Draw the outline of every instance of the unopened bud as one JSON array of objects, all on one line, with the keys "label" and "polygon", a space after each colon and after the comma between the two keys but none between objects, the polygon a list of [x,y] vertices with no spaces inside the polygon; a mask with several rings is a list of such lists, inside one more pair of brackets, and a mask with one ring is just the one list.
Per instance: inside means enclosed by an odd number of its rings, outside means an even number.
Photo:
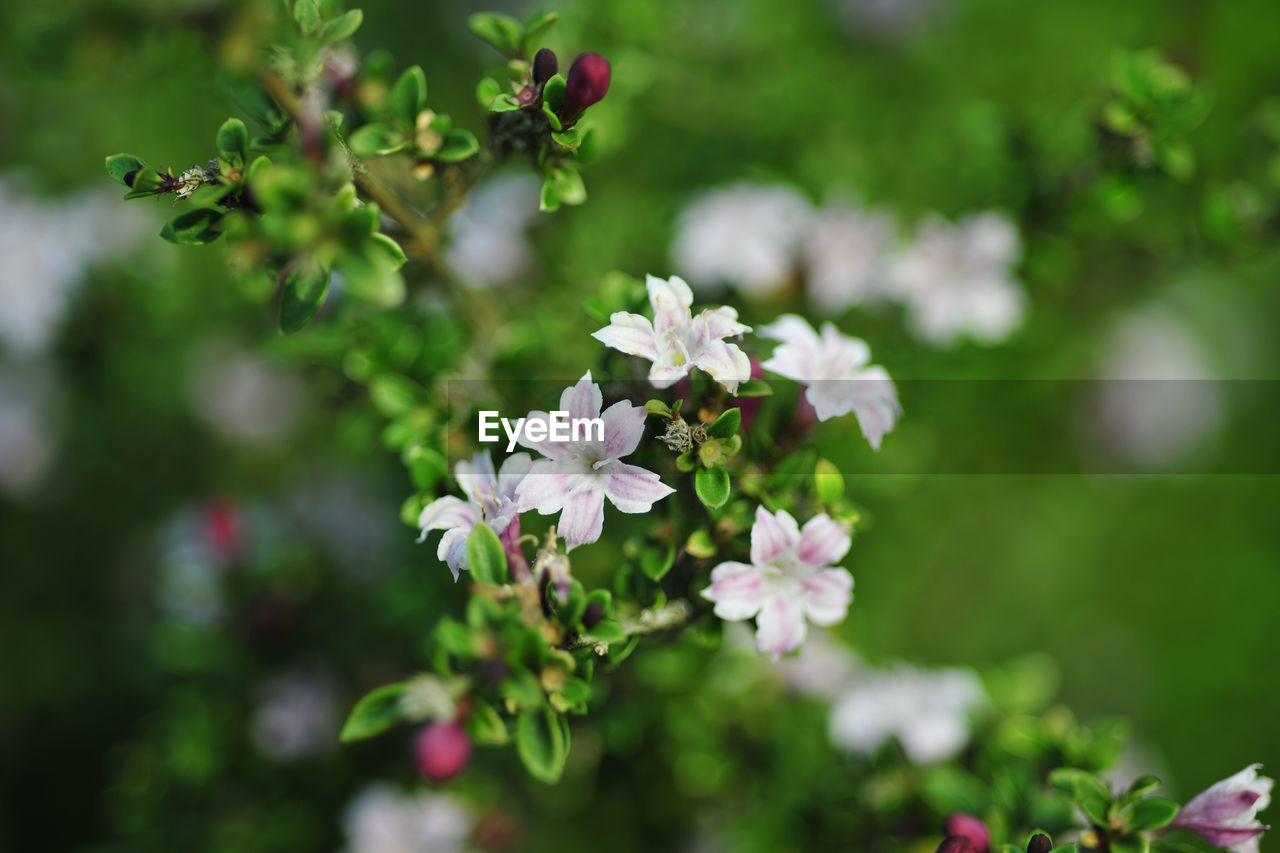
[{"label": "unopened bud", "polygon": [[955,813],[948,817],[944,826],[944,833],[949,836],[963,836],[968,838],[980,853],[988,849],[990,842],[990,832],[983,822],[975,816],[963,813]]},{"label": "unopened bud", "polygon": [[590,631],[604,619],[604,609],[602,604],[597,601],[590,601],[585,608],[581,620],[583,626],[586,630]]},{"label": "unopened bud", "polygon": [[1029,841],[1027,845],[1027,853],[1049,853],[1053,846],[1050,838],[1044,834],[1040,833],[1033,836]]},{"label": "unopened bud", "polygon": [[969,838],[961,835],[953,835],[944,840],[935,853],[978,853],[977,849]]},{"label": "unopened bud", "polygon": [[577,57],[570,68],[567,79],[564,99],[557,115],[566,126],[574,123],[584,110],[604,98],[608,90],[610,82],[610,67],[608,61],[596,53],[584,53]]},{"label": "unopened bud", "polygon": [[558,72],[558,62],[555,53],[547,48],[542,48],[535,54],[532,70],[532,78],[535,84],[541,86]]},{"label": "unopened bud", "polygon": [[471,743],[460,725],[455,722],[436,722],[426,727],[417,737],[414,747],[417,766],[422,777],[434,782],[442,782],[452,778],[463,770],[470,756]]}]

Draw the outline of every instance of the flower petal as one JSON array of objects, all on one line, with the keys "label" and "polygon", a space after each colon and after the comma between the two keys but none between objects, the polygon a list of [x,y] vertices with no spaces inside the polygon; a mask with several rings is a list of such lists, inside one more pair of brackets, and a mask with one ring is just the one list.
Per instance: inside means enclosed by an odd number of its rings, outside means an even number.
[{"label": "flower petal", "polygon": [[818,334],[808,322],[798,315],[792,314],[786,314],[781,316],[774,322],[759,328],[756,333],[762,337],[801,348],[816,350],[820,342]]},{"label": "flower petal", "polygon": [[571,494],[564,502],[564,507],[557,525],[557,532],[566,540],[566,552],[579,545],[597,541],[601,535],[604,516],[604,490],[600,488],[585,488]]},{"label": "flower petal", "polygon": [[751,327],[739,322],[737,312],[734,308],[726,306],[714,309],[707,309],[702,311],[695,320],[695,324],[699,326],[709,340],[717,340],[732,336],[739,336],[751,331]]},{"label": "flower petal", "polygon": [[796,546],[801,538],[797,523],[793,517],[783,509],[772,515],[762,506],[758,506],[751,534],[751,562],[758,566],[766,565],[781,553]]},{"label": "flower petal", "polygon": [[487,500],[496,501],[497,489],[497,479],[489,451],[477,452],[470,460],[460,460],[455,467],[455,479],[473,504],[482,504]]},{"label": "flower petal", "polygon": [[648,512],[654,503],[672,493],[676,490],[661,482],[659,475],[640,467],[623,463],[618,463],[608,468],[609,478],[606,486],[605,493],[614,506],[624,513],[639,513]]},{"label": "flower petal", "polygon": [[630,355],[638,356],[652,361],[657,358],[656,340],[652,323],[643,316],[626,312],[615,312],[610,317],[610,325],[595,332],[591,335],[606,345]]},{"label": "flower petal", "polygon": [[469,525],[468,527],[457,527],[447,530],[442,537],[437,550],[437,556],[449,566],[455,581],[458,580],[460,571],[469,568],[466,552],[467,542],[472,529]]},{"label": "flower petal", "polygon": [[750,379],[751,367],[749,357],[736,345],[717,340],[707,344],[695,357],[694,364],[709,374],[732,394],[736,394],[739,383]]},{"label": "flower petal", "polygon": [[516,490],[517,505],[520,512],[534,510],[544,515],[553,513],[562,509],[569,496],[573,483],[573,476],[562,472],[559,466],[553,460],[539,460],[533,464],[529,472],[520,482]]},{"label": "flower petal", "polygon": [[798,648],[805,638],[807,629],[802,608],[797,604],[778,595],[765,600],[757,617],[757,647],[763,653],[771,654],[774,658]]},{"label": "flower petal", "polygon": [[635,451],[644,433],[645,419],[644,409],[633,405],[627,401],[619,401],[606,409],[600,416],[604,424],[603,454],[606,459],[616,459],[630,454]]},{"label": "flower petal", "polygon": [[689,373],[693,365],[688,363],[682,365],[666,364],[655,362],[649,371],[648,378],[652,385],[658,389],[667,389]]},{"label": "flower petal", "polygon": [[[550,459],[556,459],[565,455],[569,449],[569,445],[564,442],[554,441],[549,438],[551,434],[551,425],[549,413],[544,411],[531,411],[525,418],[517,437],[517,444],[535,451]],[[542,431],[548,438],[535,441],[528,438],[529,425],[534,422],[540,422],[546,425]]]},{"label": "flower petal", "polygon": [[515,498],[517,488],[532,467],[533,461],[529,454],[521,452],[513,454],[504,461],[497,474],[498,486],[498,492],[501,497],[511,500]]},{"label": "flower petal", "polygon": [[804,612],[808,620],[818,625],[829,626],[844,620],[852,599],[853,577],[846,569],[835,568],[818,572],[801,581]]},{"label": "flower petal", "polygon": [[714,613],[720,618],[731,621],[739,621],[754,617],[760,608],[761,599],[762,574],[758,567],[738,562],[725,562],[717,566],[711,573],[711,585],[702,591],[701,596],[715,603]]},{"label": "flower petal", "polygon": [[420,514],[418,524],[422,531],[422,535],[418,541],[422,541],[429,530],[437,530],[463,526],[470,527],[481,520],[480,508],[453,496],[444,496],[427,505]]},{"label": "flower petal", "polygon": [[825,514],[819,514],[808,521],[801,531],[797,553],[801,560],[812,567],[817,568],[836,565],[847,552],[852,542],[847,527],[833,520]]},{"label": "flower petal", "polygon": [[594,418],[600,415],[602,403],[602,393],[597,383],[593,383],[590,370],[575,385],[570,388],[565,389],[560,398],[560,409],[567,412],[571,420],[581,418]]}]

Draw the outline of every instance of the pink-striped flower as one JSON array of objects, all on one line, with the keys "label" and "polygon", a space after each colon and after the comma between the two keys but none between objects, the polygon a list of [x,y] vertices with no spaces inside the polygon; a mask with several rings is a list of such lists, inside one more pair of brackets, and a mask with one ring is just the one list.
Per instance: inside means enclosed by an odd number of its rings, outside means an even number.
[{"label": "pink-striped flower", "polygon": [[586,438],[576,441],[528,440],[528,424],[539,420],[548,424],[544,434],[551,435],[548,412],[530,412],[518,441],[547,458],[535,461],[517,489],[519,511],[534,509],[544,515],[561,512],[556,531],[566,539],[566,550],[598,540],[602,531],[605,498],[624,513],[646,513],[655,502],[674,492],[655,473],[620,460],[635,451],[644,432],[645,410],[622,400],[601,412],[602,393],[588,371],[578,383],[562,392],[559,408],[572,420],[601,418],[604,427],[602,441]]},{"label": "pink-striped flower", "polygon": [[758,650],[777,657],[800,646],[806,636],[806,621],[825,626],[843,621],[852,600],[853,577],[846,569],[833,567],[847,552],[852,541],[846,528],[822,513],[814,517],[801,528],[787,511],[772,513],[758,506],[751,534],[751,563],[723,562],[712,571],[711,584],[701,595],[715,604],[714,613],[725,620],[740,621],[756,617]]},{"label": "pink-striped flower", "polygon": [[758,330],[761,336],[780,341],[771,358],[762,364],[765,369],[806,385],[805,397],[814,409],[820,422],[853,412],[864,435],[875,450],[879,449],[883,435],[891,431],[901,411],[895,386],[883,367],[870,365],[870,349],[863,340],[843,335],[832,323],[824,323],[820,335],[804,318],[789,314]]},{"label": "pink-striped flower", "polygon": [[695,367],[705,371],[732,393],[736,393],[738,384],[750,378],[751,366],[748,357],[737,345],[725,342],[724,338],[741,336],[752,328],[738,322],[736,309],[728,307],[704,310],[695,318],[690,311],[694,296],[686,282],[673,275],[668,281],[650,275],[646,282],[654,317],[652,324],[645,316],[617,311],[610,318],[610,325],[593,333],[593,337],[610,347],[652,361],[649,378],[655,388],[668,388],[689,373]]},{"label": "pink-striped flower", "polygon": [[516,543],[520,532],[516,496],[517,488],[533,465],[528,453],[519,453],[509,456],[496,474],[489,452],[476,453],[471,460],[460,460],[455,467],[455,478],[469,500],[465,501],[453,496],[441,497],[424,508],[419,516],[418,525],[422,531],[418,541],[423,542],[431,530],[444,530],[437,553],[439,558],[448,564],[456,582],[460,571],[469,568],[466,553],[467,540],[475,525],[484,522],[498,534],[511,557],[521,554]]},{"label": "pink-striped flower", "polygon": [[1267,828],[1257,820],[1257,814],[1269,805],[1274,779],[1257,775],[1261,764],[1252,764],[1236,774],[1216,783],[1198,795],[1185,805],[1169,827],[1181,827],[1197,834],[1212,844],[1235,853],[1258,853],[1260,837]]}]

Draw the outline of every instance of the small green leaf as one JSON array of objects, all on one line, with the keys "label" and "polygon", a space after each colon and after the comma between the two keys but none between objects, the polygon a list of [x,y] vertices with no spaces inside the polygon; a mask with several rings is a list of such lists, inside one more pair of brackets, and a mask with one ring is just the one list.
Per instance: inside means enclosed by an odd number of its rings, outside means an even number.
[{"label": "small green leaf", "polygon": [[353,153],[362,157],[391,154],[406,149],[412,142],[403,134],[386,124],[374,122],[360,127],[348,138],[348,143]]},{"label": "small green leaf", "polygon": [[605,619],[594,626],[590,632],[590,637],[598,642],[609,643],[615,643],[620,642],[628,636],[618,621]]},{"label": "small green leaf", "polygon": [[707,429],[708,437],[727,439],[735,435],[740,427],[741,419],[741,410],[736,407],[725,409]]},{"label": "small green leaf", "polygon": [[311,35],[316,29],[319,24],[320,18],[316,0],[297,0],[294,9],[294,18],[304,35]]},{"label": "small green leaf", "polygon": [[458,162],[466,159],[477,153],[480,147],[477,137],[469,131],[456,129],[448,132],[440,149],[433,155],[435,159],[445,162]]},{"label": "small green leaf", "polygon": [[162,238],[172,243],[184,245],[201,245],[210,243],[217,239],[222,233],[220,226],[224,213],[215,209],[201,207],[183,212],[166,223],[161,232]]},{"label": "small green leaf", "polygon": [[1134,808],[1128,823],[1131,830],[1142,831],[1155,830],[1168,825],[1177,815],[1180,809],[1179,804],[1171,800],[1159,797],[1149,797],[1137,803]]},{"label": "small green leaf", "polygon": [[520,45],[525,56],[533,56],[543,36],[559,17],[558,12],[546,11],[534,13],[525,26],[525,31]]},{"label": "small green leaf", "polygon": [[565,719],[548,708],[522,713],[517,720],[516,731],[517,753],[531,774],[538,779],[549,784],[555,784],[562,774],[569,751],[569,729]]},{"label": "small green leaf", "polygon": [[405,376],[394,373],[383,373],[371,380],[369,385],[370,399],[381,414],[389,418],[398,418],[408,413],[425,400],[426,392],[421,385]]},{"label": "small green leaf", "polygon": [[355,706],[340,732],[339,739],[343,742],[350,742],[367,738],[382,732],[403,718],[401,699],[408,689],[409,683],[397,683],[378,688],[365,696]]},{"label": "small green leaf", "polygon": [[565,131],[559,132],[551,132],[552,139],[558,144],[569,149],[577,149],[582,140],[583,128],[579,125]]},{"label": "small green leaf", "polygon": [[1077,768],[1058,768],[1050,773],[1049,780],[1053,786],[1072,796],[1076,804],[1089,820],[1096,825],[1106,825],[1108,821],[1108,812],[1112,798],[1111,793],[1104,783],[1096,775]]},{"label": "small green leaf", "polygon": [[230,118],[220,127],[216,137],[216,147],[221,157],[227,161],[243,163],[247,161],[248,145],[248,132],[244,122],[237,118]]},{"label": "small green leaf", "polygon": [[845,496],[845,484],[843,476],[833,463],[825,459],[819,459],[815,467],[815,487],[820,503],[824,506],[829,507],[839,503]]},{"label": "small green leaf", "polygon": [[413,129],[418,115],[427,107],[427,84],[424,72],[420,66],[414,65],[403,72],[392,88],[390,95],[390,105],[392,113],[396,120],[407,129]]},{"label": "small green leaf", "polygon": [[570,163],[563,162],[549,167],[547,175],[554,185],[556,194],[564,204],[575,205],[583,203],[587,197],[586,189],[577,167]]},{"label": "small green leaf", "polygon": [[376,250],[384,254],[394,267],[398,268],[407,262],[407,256],[399,244],[392,238],[380,232],[374,232],[370,238]]},{"label": "small green leaf", "polygon": [[107,157],[105,161],[106,170],[113,179],[124,186],[131,186],[125,179],[128,174],[138,172],[144,168],[145,164],[134,155],[121,153]]},{"label": "small green leaf", "polygon": [[494,100],[503,92],[502,85],[496,80],[490,77],[486,77],[481,79],[477,85],[476,92],[476,97],[480,106],[485,109],[489,109]]},{"label": "small green leaf", "polygon": [[492,706],[479,697],[471,696],[472,712],[467,716],[464,726],[467,733],[473,742],[484,745],[502,745],[510,742],[510,736],[505,723]]},{"label": "small green leaf", "polygon": [[1112,853],[1147,853],[1150,849],[1150,843],[1146,837],[1138,835],[1121,838],[1112,838],[1109,843],[1109,848]]},{"label": "small green leaf", "polygon": [[773,392],[771,387],[766,381],[758,379],[750,379],[740,383],[735,396],[740,397],[754,397],[771,396]]},{"label": "small green leaf", "polygon": [[552,212],[558,210],[561,205],[559,195],[557,194],[553,180],[549,176],[544,179],[540,194],[539,205],[540,210],[544,212]]},{"label": "small green leaf", "polygon": [[468,18],[468,28],[473,34],[493,47],[504,56],[509,58],[519,56],[521,42],[524,34],[523,29],[517,20],[505,14],[480,12],[473,14]]},{"label": "small green leaf", "polygon": [[544,100],[542,107],[543,113],[547,120],[552,130],[557,132],[562,130],[562,124],[559,118],[555,113],[549,102]]},{"label": "small green leaf", "polygon": [[728,474],[722,467],[713,468],[699,468],[695,475],[695,490],[698,497],[705,506],[712,508],[719,508],[727,502],[730,495],[730,479]]},{"label": "small green leaf", "polygon": [[325,23],[320,29],[317,37],[322,44],[328,44],[349,38],[359,29],[363,19],[363,12],[359,9],[353,9],[341,16]]},{"label": "small green leaf", "polygon": [[689,450],[679,455],[676,460],[676,466],[679,471],[686,473],[693,471],[698,464],[698,456],[695,450]]},{"label": "small green leaf", "polygon": [[664,401],[656,399],[649,399],[644,406],[644,410],[647,415],[660,415],[668,418],[672,417],[671,409]]},{"label": "small green leaf", "polygon": [[718,549],[713,537],[706,528],[699,528],[690,535],[685,546],[686,552],[692,556],[701,559],[706,559],[715,555]]},{"label": "small green leaf", "polygon": [[521,108],[515,97],[509,94],[498,94],[488,105],[489,112],[500,113],[517,111]]},{"label": "small green leaf", "polygon": [[566,76],[562,73],[558,73],[547,80],[543,89],[544,106],[549,114],[549,118],[553,120],[552,129],[558,131],[562,129],[560,121],[555,115],[555,111],[559,109],[563,102],[567,84]]},{"label": "small green leaf", "polygon": [[1130,785],[1127,791],[1127,795],[1144,795],[1148,793],[1161,785],[1161,780],[1156,776],[1148,774],[1141,776]]},{"label": "small green leaf", "polygon": [[651,545],[644,548],[641,552],[639,561],[641,569],[648,577],[655,581],[660,581],[670,570],[674,564],[676,549],[674,543],[668,542],[665,546]]},{"label": "small green leaf", "polygon": [[474,579],[478,582],[490,586],[498,586],[508,582],[508,569],[506,553],[496,533],[485,522],[475,525],[467,541],[467,554],[470,570]]},{"label": "small green leaf", "polygon": [[330,273],[312,261],[301,261],[291,268],[284,280],[280,293],[278,309],[278,327],[283,334],[290,334],[304,327],[320,308],[328,294],[330,282]]}]

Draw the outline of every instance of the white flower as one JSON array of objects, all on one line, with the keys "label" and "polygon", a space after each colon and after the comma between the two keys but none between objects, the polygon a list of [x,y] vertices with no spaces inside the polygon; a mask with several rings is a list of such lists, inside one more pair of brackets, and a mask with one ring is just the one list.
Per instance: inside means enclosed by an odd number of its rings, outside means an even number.
[{"label": "white flower", "polygon": [[1021,321],[1026,298],[1020,284],[1012,277],[1011,270],[1020,257],[1020,240],[1015,226],[1000,213],[988,212],[969,216],[954,225],[934,216],[920,224],[915,239],[892,264],[889,289],[907,305],[909,325],[920,338],[940,346],[966,334],[983,343],[996,343],[1007,337]]},{"label": "white flower", "polygon": [[347,808],[344,821],[348,842],[347,853],[462,853],[472,829],[473,820],[452,795],[433,793],[403,794],[386,784],[374,784],[366,788],[354,798]]},{"label": "white flower", "polygon": [[653,362],[648,377],[655,388],[668,388],[696,367],[705,371],[732,393],[736,393],[738,384],[750,378],[750,360],[737,345],[724,342],[724,338],[748,333],[752,328],[737,322],[737,311],[729,307],[703,310],[695,319],[690,309],[694,296],[685,281],[673,275],[668,281],[650,275],[646,282],[654,317],[653,323],[643,316],[626,312],[616,312],[610,316],[610,325],[595,332],[592,336],[608,346]]},{"label": "white flower", "polygon": [[449,241],[445,250],[445,263],[459,281],[470,287],[481,288],[504,285],[513,281],[532,264],[533,252],[526,231],[538,215],[539,181],[524,174],[505,174],[484,182],[469,194],[465,203],[449,220]]},{"label": "white flower", "polygon": [[827,313],[836,315],[849,307],[871,300],[880,295],[885,285],[886,266],[893,239],[893,227],[888,217],[879,213],[862,211],[844,203],[833,203],[824,207],[813,221],[803,246],[808,294],[814,306]]},{"label": "white flower", "polygon": [[328,676],[299,670],[286,673],[268,680],[260,687],[258,704],[254,712],[250,729],[251,738],[258,750],[270,759],[284,761],[327,753],[335,746],[337,727],[337,712],[332,681]]},{"label": "white flower", "polygon": [[969,717],[987,703],[977,676],[965,669],[922,670],[902,665],[886,671],[868,670],[853,679],[844,695],[833,706],[829,722],[830,737],[836,746],[858,754],[871,755],[890,737],[896,737],[910,759],[917,764],[930,764],[947,759],[964,747],[970,736]]},{"label": "white flower", "polygon": [[1268,827],[1257,821],[1257,814],[1269,807],[1274,780],[1257,774],[1261,764],[1254,763],[1236,774],[1218,782],[1195,797],[1183,807],[1170,826],[1181,827],[1196,833],[1214,845],[1236,853],[1258,853],[1260,837]]},{"label": "white flower", "polygon": [[473,528],[482,521],[488,525],[508,547],[514,546],[512,532],[518,534],[517,488],[530,470],[533,461],[527,453],[519,453],[509,456],[496,474],[489,451],[474,454],[471,460],[460,460],[455,467],[455,478],[467,497],[467,502],[451,495],[438,498],[422,510],[417,523],[421,529],[420,542],[433,530],[445,530],[436,553],[449,566],[456,581],[461,570],[469,569],[466,551],[467,541]]},{"label": "white flower", "polygon": [[190,405],[195,414],[223,438],[246,447],[271,447],[280,445],[301,422],[306,408],[306,388],[297,374],[282,368],[254,353],[223,341],[209,341],[199,345],[191,354],[186,377],[187,393]]},{"label": "white flower", "polygon": [[847,553],[852,540],[844,527],[821,513],[799,528],[795,519],[784,510],[773,514],[758,506],[751,534],[751,563],[723,562],[711,572],[711,585],[702,592],[703,597],[715,603],[714,611],[720,618],[735,622],[757,617],[757,648],[775,657],[798,648],[806,636],[806,620],[818,625],[833,625],[843,620],[852,600],[853,577],[846,569],[832,567]]},{"label": "white flower", "polygon": [[644,431],[645,410],[621,400],[602,412],[602,396],[589,371],[575,386],[565,389],[560,398],[560,410],[568,413],[569,420],[602,418],[604,428],[602,441],[586,438],[575,441],[529,440],[528,424],[537,420],[547,424],[543,434],[552,435],[548,412],[530,412],[518,442],[547,458],[534,462],[527,475],[518,485],[517,494],[520,511],[535,509],[541,514],[562,513],[556,530],[566,540],[566,550],[598,540],[602,531],[605,498],[624,513],[646,513],[655,502],[674,492],[654,472],[619,461],[636,450]]},{"label": "white flower", "polygon": [[750,295],[765,295],[780,288],[791,277],[800,238],[807,227],[812,210],[807,201],[792,189],[782,186],[762,187],[745,181],[723,189],[708,191],[691,201],[680,216],[672,251],[675,267],[696,285],[708,287],[727,283]]},{"label": "white flower", "polygon": [[852,412],[856,416],[862,432],[874,449],[879,449],[883,435],[891,431],[901,411],[895,386],[883,367],[869,366],[870,350],[864,341],[844,335],[831,323],[824,323],[820,335],[801,317],[788,314],[758,331],[761,336],[783,342],[762,367],[806,385],[806,396],[820,422]]}]

